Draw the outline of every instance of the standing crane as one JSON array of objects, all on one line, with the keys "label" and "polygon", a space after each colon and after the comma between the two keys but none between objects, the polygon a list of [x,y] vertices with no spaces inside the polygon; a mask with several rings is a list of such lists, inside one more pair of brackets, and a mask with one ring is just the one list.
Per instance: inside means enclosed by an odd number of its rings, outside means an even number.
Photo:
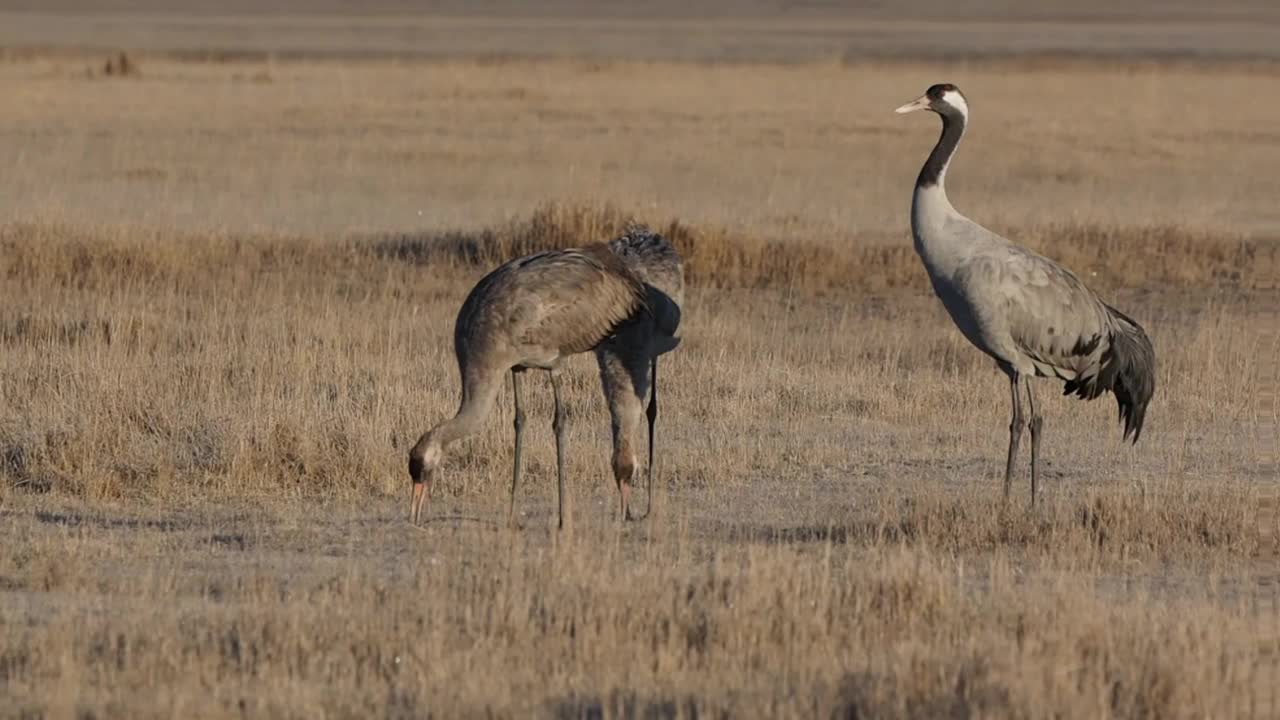
[{"label": "standing crane", "polygon": [[595,349],[612,420],[614,452],[612,465],[621,496],[621,516],[630,519],[629,496],[636,465],[634,436],[638,430],[645,391],[650,389],[649,422],[649,476],[651,488],[653,461],[653,432],[657,414],[656,356],[676,348],[684,277],[679,257],[668,241],[640,226],[629,226],[624,234],[610,242],[534,254],[504,263],[480,280],[462,304],[455,323],[454,346],[463,394],[457,413],[424,433],[409,453],[409,471],[412,481],[410,521],[417,524],[448,445],[475,432],[493,407],[504,374],[511,373],[514,407],[514,448],[510,508],[512,515],[520,476],[524,419],[519,384],[523,372],[535,368],[549,371],[555,406],[553,429],[556,442],[559,526],[564,526],[564,447],[565,411],[562,398],[561,369],[567,356]]},{"label": "standing crane", "polygon": [[[1065,381],[1064,394],[1091,400],[1108,391],[1114,392],[1124,429],[1123,437],[1137,443],[1155,386],[1155,354],[1144,329],[1130,317],[1100,300],[1076,275],[1056,263],[990,231],[958,212],[949,202],[944,185],[946,171],[968,122],[967,98],[953,84],[936,84],[915,100],[896,109],[899,114],[928,109],[942,117],[942,134],[919,173],[913,195],[911,222],[915,250],[921,258],[936,293],[962,334],[976,347],[991,356],[1009,379],[1013,407],[1003,493],[1008,498],[1023,426],[1028,423],[1031,435],[1031,502],[1034,507],[1037,491],[1037,465],[1043,422],[1038,410],[1030,381],[1032,377],[1050,377]],[[1024,380],[1030,418],[1024,416],[1019,389]]]}]

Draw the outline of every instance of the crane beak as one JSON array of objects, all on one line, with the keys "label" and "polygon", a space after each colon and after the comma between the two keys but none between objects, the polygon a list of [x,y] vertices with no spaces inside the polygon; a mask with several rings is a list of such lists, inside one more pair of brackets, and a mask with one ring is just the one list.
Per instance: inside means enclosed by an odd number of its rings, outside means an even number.
[{"label": "crane beak", "polygon": [[415,481],[412,486],[410,522],[416,526],[419,522],[422,508],[427,498],[427,484],[424,482],[417,482]]},{"label": "crane beak", "polygon": [[894,113],[900,114],[904,114],[920,110],[928,110],[930,105],[930,100],[927,94],[897,108]]}]

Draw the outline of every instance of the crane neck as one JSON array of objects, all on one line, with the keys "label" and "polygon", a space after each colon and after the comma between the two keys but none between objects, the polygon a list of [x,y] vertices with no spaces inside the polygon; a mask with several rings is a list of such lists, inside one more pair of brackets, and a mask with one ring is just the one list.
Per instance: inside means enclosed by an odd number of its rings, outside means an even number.
[{"label": "crane neck", "polygon": [[502,373],[468,372],[464,370],[464,378],[462,386],[462,399],[457,413],[452,417],[443,421],[430,430],[428,434],[432,443],[442,449],[449,444],[466,437],[478,431],[494,405],[503,377]]},{"label": "crane neck", "polygon": [[942,131],[940,137],[927,159],[919,174],[916,185],[921,190],[936,187],[943,190],[945,195],[944,184],[945,174],[950,161],[963,135],[966,124],[966,116],[960,112],[939,113],[942,120]]}]

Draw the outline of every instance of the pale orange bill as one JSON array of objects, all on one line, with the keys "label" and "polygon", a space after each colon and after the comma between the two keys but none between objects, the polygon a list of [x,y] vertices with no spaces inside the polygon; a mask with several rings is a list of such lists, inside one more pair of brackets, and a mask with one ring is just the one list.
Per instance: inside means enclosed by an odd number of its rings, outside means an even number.
[{"label": "pale orange bill", "polygon": [[418,524],[422,506],[426,498],[426,483],[415,482],[412,489],[411,512],[410,520],[414,524]]},{"label": "pale orange bill", "polygon": [[930,100],[927,94],[916,99],[897,108],[895,112],[899,114],[903,114],[915,111],[924,110],[928,109]]}]

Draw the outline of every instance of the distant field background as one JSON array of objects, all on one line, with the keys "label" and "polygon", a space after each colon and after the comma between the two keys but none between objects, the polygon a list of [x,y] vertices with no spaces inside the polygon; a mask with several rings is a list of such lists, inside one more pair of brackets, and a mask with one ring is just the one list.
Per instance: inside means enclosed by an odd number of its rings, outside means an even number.
[{"label": "distant field background", "polygon": [[614,59],[786,62],[880,57],[961,59],[1034,53],[1140,58],[1275,58],[1280,8],[1266,0],[1233,0],[1212,3],[1148,0],[1023,3],[1016,0],[870,2],[723,0],[704,2],[551,0],[547,2],[373,0],[367,3],[338,0],[197,1],[117,0],[89,3],[82,0],[9,0],[0,6],[0,44],[8,48],[125,46],[136,49],[205,54],[352,57],[560,57]]},{"label": "distant field background", "polygon": [[[758,714],[804,717],[1273,717],[1280,709],[1276,358],[1280,353],[1280,9],[1273,3],[930,3],[850,8],[820,3],[620,3],[5,3],[0,12],[0,546],[0,716],[388,716],[713,717]],[[451,324],[466,290],[494,264],[523,253],[605,239],[634,217],[669,235],[685,254],[690,281],[683,345],[664,361],[655,513],[643,522],[619,525],[608,464],[608,419],[590,357],[569,363],[571,530],[556,534],[549,392],[539,378],[526,384],[531,425],[516,529],[505,528],[512,407],[507,393],[482,433],[455,448],[423,528],[406,525],[406,451],[421,432],[457,407]],[[1141,444],[1121,445],[1113,400],[1066,401],[1044,382],[1046,505],[1027,511],[1025,478],[1009,508],[998,497],[1009,411],[1004,378],[952,328],[911,248],[908,215],[913,178],[939,131],[934,117],[893,115],[893,108],[941,80],[963,87],[974,119],[947,182],[958,209],[1062,262],[1149,329],[1160,359],[1157,394]],[[115,73],[124,51],[134,72]]]}]

